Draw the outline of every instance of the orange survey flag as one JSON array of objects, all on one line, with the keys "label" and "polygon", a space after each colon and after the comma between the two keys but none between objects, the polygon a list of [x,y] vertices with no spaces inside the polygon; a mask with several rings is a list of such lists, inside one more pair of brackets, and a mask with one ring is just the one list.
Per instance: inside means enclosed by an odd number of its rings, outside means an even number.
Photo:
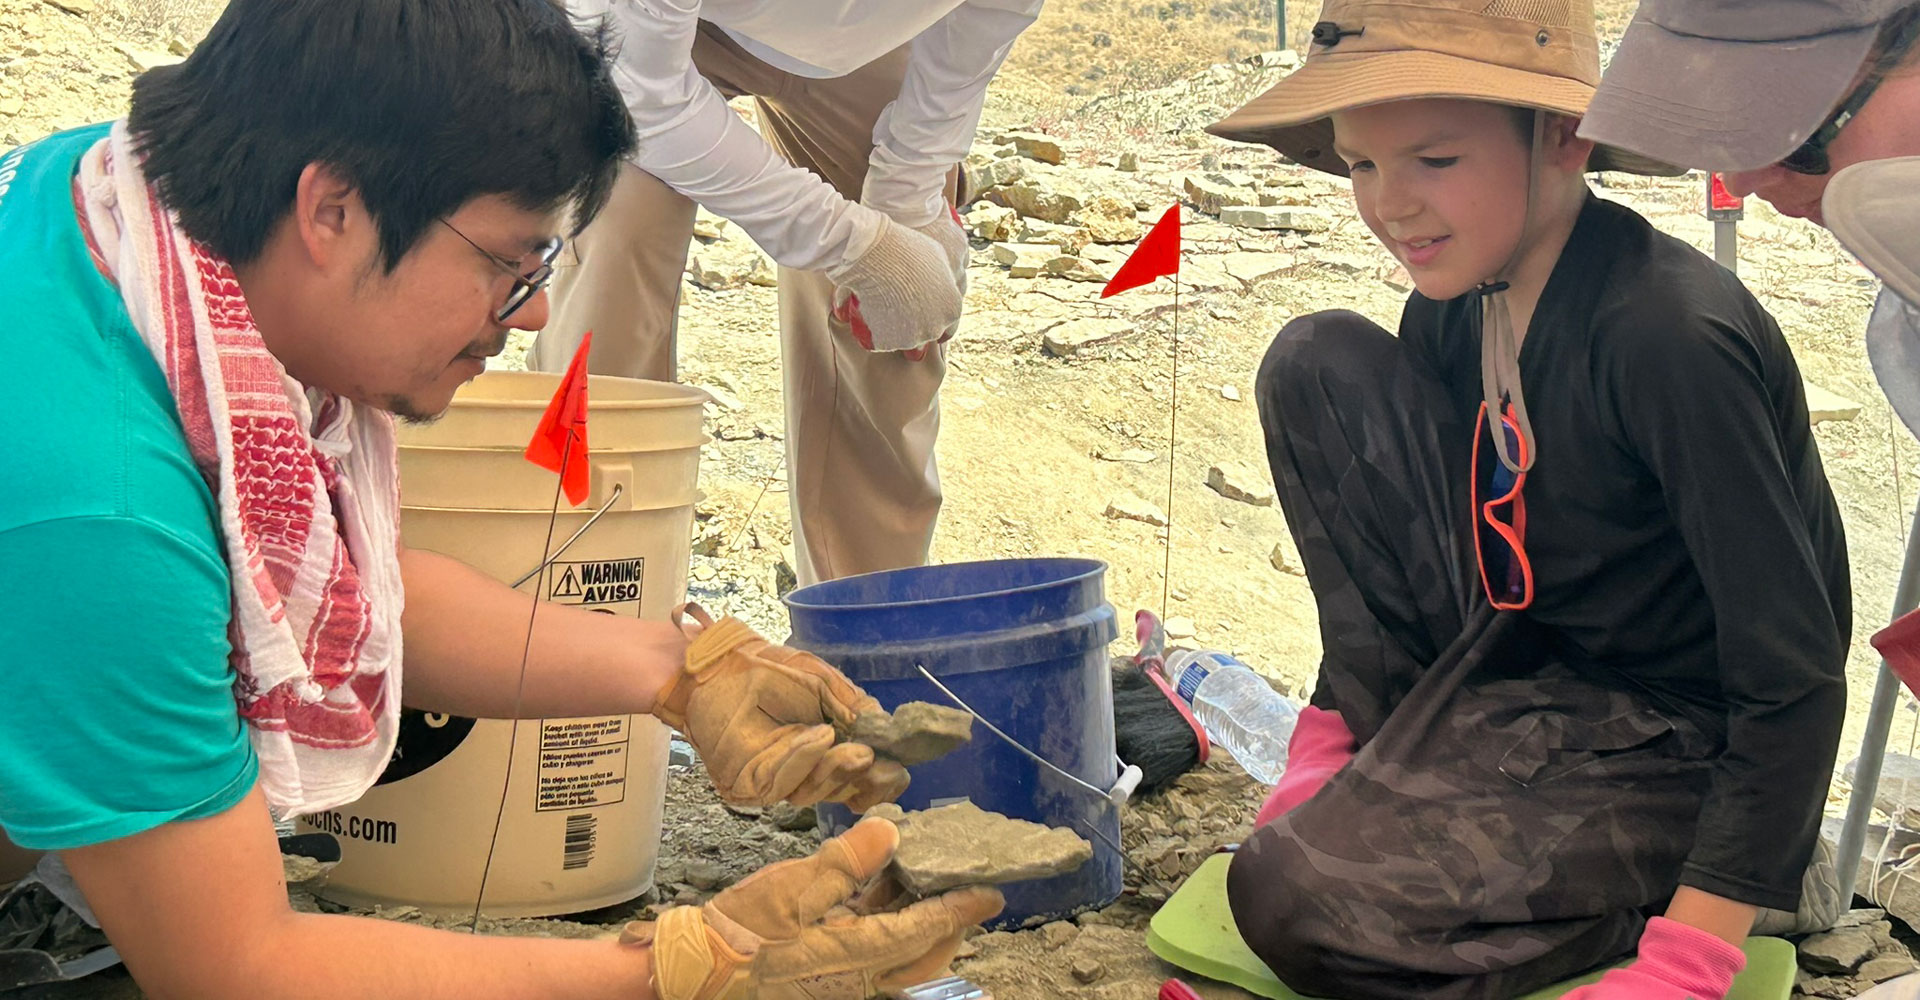
[{"label": "orange survey flag", "polygon": [[1150,283],[1163,275],[1177,275],[1180,263],[1180,206],[1176,204],[1169,208],[1141,240],[1133,252],[1100,292],[1103,298]]},{"label": "orange survey flag", "polygon": [[560,474],[562,487],[570,503],[578,507],[588,495],[589,471],[587,459],[588,377],[586,366],[592,335],[588,330],[577,349],[524,454],[529,461]]}]

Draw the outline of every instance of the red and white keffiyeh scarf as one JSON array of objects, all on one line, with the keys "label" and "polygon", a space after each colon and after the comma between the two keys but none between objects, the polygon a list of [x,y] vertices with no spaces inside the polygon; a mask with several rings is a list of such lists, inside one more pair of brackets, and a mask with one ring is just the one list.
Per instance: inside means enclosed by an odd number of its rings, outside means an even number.
[{"label": "red and white keffiyeh scarf", "polygon": [[354,801],[372,785],[386,765],[396,738],[400,700],[402,586],[399,562],[397,450],[391,416],[299,385],[267,350],[229,264],[184,234],[145,180],[123,120],[83,158],[78,176],[79,198],[94,253],[120,292],[133,323],[166,375],[195,462],[215,494],[232,583],[231,653],[236,699],[261,763],[261,784],[270,803],[282,816],[312,812]]}]

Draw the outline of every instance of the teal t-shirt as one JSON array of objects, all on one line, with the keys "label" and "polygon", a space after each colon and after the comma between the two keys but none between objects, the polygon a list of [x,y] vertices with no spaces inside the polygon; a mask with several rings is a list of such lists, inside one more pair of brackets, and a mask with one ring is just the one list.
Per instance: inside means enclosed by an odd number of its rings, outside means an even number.
[{"label": "teal t-shirt", "polygon": [[128,836],[171,821],[216,815],[243,799],[259,770],[233,696],[228,637],[231,600],[214,496],[194,465],[162,371],[138,336],[115,288],[95,269],[76,218],[71,182],[80,156],[108,132],[100,125],[55,135],[0,156],[0,297],[11,314],[0,335],[0,424],[5,430],[0,476],[0,807],[0,829],[23,848],[66,849]]}]

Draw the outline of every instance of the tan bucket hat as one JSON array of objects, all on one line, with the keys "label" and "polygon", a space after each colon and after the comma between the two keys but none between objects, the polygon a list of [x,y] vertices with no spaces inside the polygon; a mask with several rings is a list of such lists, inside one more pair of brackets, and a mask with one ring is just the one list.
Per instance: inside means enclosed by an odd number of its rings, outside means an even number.
[{"label": "tan bucket hat", "polygon": [[[1601,76],[1591,0],[1326,0],[1302,68],[1207,130],[1229,140],[1270,145],[1297,163],[1345,177],[1347,166],[1333,151],[1332,113],[1371,105],[1420,98],[1466,98],[1581,117],[1595,92]],[[1676,176],[1682,169],[1614,147],[1596,146],[1587,169]]]}]

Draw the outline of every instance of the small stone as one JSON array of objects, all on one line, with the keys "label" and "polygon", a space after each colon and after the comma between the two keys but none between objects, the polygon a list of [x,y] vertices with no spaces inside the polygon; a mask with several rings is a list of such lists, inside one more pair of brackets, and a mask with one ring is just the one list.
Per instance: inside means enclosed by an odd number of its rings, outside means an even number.
[{"label": "small stone", "polygon": [[1886,953],[1873,958],[1863,963],[1856,972],[1857,977],[1878,983],[1916,971],[1916,964],[1911,955],[1899,953]]},{"label": "small stone", "polygon": [[1237,462],[1226,462],[1211,466],[1207,476],[1207,485],[1228,499],[1259,506],[1272,506],[1276,499],[1272,486],[1245,464]]},{"label": "small stone", "polygon": [[942,757],[971,740],[973,717],[961,709],[921,702],[907,702],[890,713],[882,711],[863,712],[854,721],[849,738],[873,748],[876,754],[892,759],[906,766],[914,766]]},{"label": "small stone", "polygon": [[1044,267],[1045,273],[1070,280],[1093,283],[1106,283],[1111,276],[1081,257],[1070,255],[1057,255],[1047,261]]},{"label": "small stone", "polygon": [[1241,401],[1242,397],[1240,390],[1234,385],[1229,383],[1220,386],[1219,391],[1222,398],[1232,401]]},{"label": "small stone", "polygon": [[922,897],[966,885],[990,885],[1025,881],[1075,871],[1093,857],[1092,845],[1070,830],[1050,828],[983,810],[970,802],[964,801],[929,810],[907,813],[891,802],[874,807],[865,814],[892,820],[900,829],[900,843],[890,868],[906,888]]},{"label": "small stone", "polygon": [[182,57],[169,52],[158,52],[134,49],[124,45],[116,45],[134,71],[138,73],[143,73],[155,68],[177,64],[183,61]]},{"label": "small stone", "polygon": [[1041,927],[1039,933],[1043,946],[1048,950],[1058,950],[1073,942],[1079,936],[1079,926],[1066,921],[1053,921]]},{"label": "small stone", "polygon": [[1016,183],[995,189],[989,195],[990,200],[1016,210],[1020,215],[1053,223],[1066,223],[1072,215],[1083,207],[1084,201],[1076,194],[1042,186],[1036,179],[1026,178]]},{"label": "small stone", "polygon": [[1300,570],[1294,566],[1284,543],[1276,543],[1270,553],[1269,561],[1275,570],[1291,575],[1300,575]]},{"label": "small stone", "polygon": [[1132,203],[1103,194],[1093,196],[1072,218],[1073,222],[1087,230],[1093,242],[1106,244],[1135,242],[1143,236],[1146,228],[1139,220]]},{"label": "small stone", "polygon": [[1192,619],[1184,617],[1172,617],[1164,620],[1163,627],[1168,639],[1193,639],[1196,635],[1196,627]]},{"label": "small stone", "polygon": [[1091,984],[1099,980],[1105,973],[1105,968],[1099,961],[1088,958],[1075,958],[1071,964],[1070,971],[1074,978],[1082,984]]},{"label": "small stone", "polygon": [[1159,527],[1166,527],[1168,523],[1165,513],[1155,504],[1135,496],[1120,496],[1110,501],[1105,511],[1105,516],[1112,519],[1126,519],[1138,521]]},{"label": "small stone", "polygon": [[1120,318],[1083,318],[1067,321],[1046,331],[1043,335],[1043,348],[1048,354],[1058,357],[1067,357],[1087,347],[1112,341],[1133,331],[1134,327],[1132,320]]},{"label": "small stone", "polygon": [[189,56],[193,50],[193,45],[183,35],[175,34],[170,39],[168,45],[168,51],[175,55],[183,57]]},{"label": "small stone", "polygon": [[983,202],[978,204],[965,215],[966,226],[979,238],[994,243],[1018,242],[1026,233],[1018,212],[1011,208]]},{"label": "small stone", "polygon": [[697,210],[693,228],[693,235],[700,239],[716,241],[726,239],[726,229],[730,225],[729,221],[711,213],[702,207]]},{"label": "small stone", "polygon": [[1043,134],[1030,132],[1014,132],[1004,135],[1003,141],[1011,143],[1018,154],[1030,159],[1055,165],[1064,163],[1064,151],[1052,137]]},{"label": "small stone", "polygon": [[284,880],[290,886],[312,888],[314,883],[323,882],[328,874],[335,868],[338,862],[325,862],[301,855],[293,854],[282,854]]},{"label": "small stone", "polygon": [[1257,205],[1263,207],[1290,206],[1305,206],[1312,203],[1307,196],[1292,190],[1280,190],[1264,189],[1257,193]]},{"label": "small stone", "polygon": [[818,825],[817,809],[813,806],[798,806],[785,802],[779,802],[767,808],[763,815],[776,829],[788,832],[801,832],[816,829]]},{"label": "small stone", "polygon": [[770,284],[775,280],[762,255],[755,249],[750,256],[741,256],[727,253],[723,248],[715,248],[710,251],[691,255],[685,271],[694,284],[709,290],[723,291],[749,284],[761,285]]},{"label": "small stone", "polygon": [[742,411],[746,406],[741,401],[726,390],[716,385],[695,386],[707,394],[720,409],[732,412]]},{"label": "small stone", "polygon": [[1227,207],[1251,205],[1255,199],[1254,193],[1220,182],[1190,176],[1184,179],[1183,186],[1189,203],[1205,214],[1221,215]]},{"label": "small stone", "polygon": [[1291,270],[1295,264],[1295,257],[1291,253],[1239,251],[1226,254],[1221,262],[1228,274],[1243,283],[1251,285]]},{"label": "small stone", "polygon": [[1850,421],[1861,413],[1861,405],[1803,380],[1811,424],[1818,424],[1828,420],[1839,421]]},{"label": "small stone", "polygon": [[1158,454],[1152,450],[1135,448],[1114,451],[1100,450],[1095,452],[1094,457],[1099,460],[1118,463],[1143,464],[1149,464],[1156,460]]},{"label": "small stone", "polygon": [[1850,974],[1875,952],[1875,943],[1872,934],[1863,928],[1854,927],[1814,934],[1799,944],[1799,957],[1802,965],[1812,971],[1824,974]]},{"label": "small stone", "polygon": [[24,109],[24,102],[22,98],[16,97],[0,97],[0,117],[13,117],[19,115]]},{"label": "small stone", "polygon": [[704,891],[712,891],[718,889],[727,879],[726,870],[720,863],[704,859],[695,859],[686,863],[682,870],[682,881],[697,890]]},{"label": "small stone", "polygon": [[1119,155],[1116,169],[1123,172],[1137,172],[1139,168],[1139,159],[1137,153],[1131,152],[1124,152]]},{"label": "small stone", "polygon": [[1278,206],[1242,206],[1222,208],[1219,220],[1224,224],[1259,230],[1285,230],[1303,232],[1320,232],[1331,228],[1331,217],[1324,211],[1316,209]]},{"label": "small stone", "polygon": [[1058,248],[1048,243],[995,243],[989,249],[989,256],[994,262],[1008,267],[1010,276],[1016,278],[1029,278],[1040,275],[1049,261],[1059,254]]}]

